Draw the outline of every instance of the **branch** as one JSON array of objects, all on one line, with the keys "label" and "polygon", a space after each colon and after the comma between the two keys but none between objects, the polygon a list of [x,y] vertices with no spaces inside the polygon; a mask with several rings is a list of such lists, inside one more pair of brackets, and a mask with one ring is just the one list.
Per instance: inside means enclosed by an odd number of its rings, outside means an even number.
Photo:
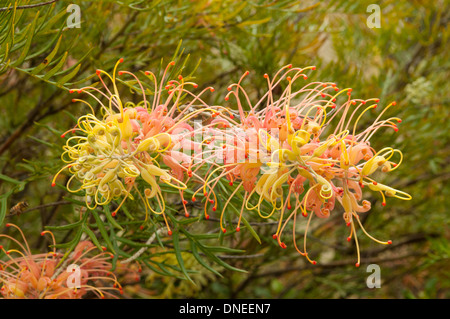
[{"label": "branch", "polygon": [[[52,0],[50,1],[44,2],[35,4],[19,6],[18,6],[14,9],[26,9],[38,7],[43,6],[54,3],[60,0]],[[0,12],[11,10],[15,7],[2,7],[4,8],[0,8]]]}]

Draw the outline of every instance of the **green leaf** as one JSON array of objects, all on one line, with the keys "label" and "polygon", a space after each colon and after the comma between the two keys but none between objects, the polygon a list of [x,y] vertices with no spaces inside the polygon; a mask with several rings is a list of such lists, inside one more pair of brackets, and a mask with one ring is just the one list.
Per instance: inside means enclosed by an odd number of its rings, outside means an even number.
[{"label": "green leaf", "polygon": [[185,267],[183,259],[181,254],[181,250],[179,246],[179,233],[178,231],[174,231],[172,235],[173,243],[176,257],[179,265],[182,272],[185,276],[191,283],[195,284],[193,280],[190,277]]}]

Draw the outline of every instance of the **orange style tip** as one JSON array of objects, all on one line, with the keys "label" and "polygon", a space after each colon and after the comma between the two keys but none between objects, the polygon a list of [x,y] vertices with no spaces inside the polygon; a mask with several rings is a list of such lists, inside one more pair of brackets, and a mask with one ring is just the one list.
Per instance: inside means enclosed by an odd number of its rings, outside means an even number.
[{"label": "orange style tip", "polygon": [[178,77],[179,80],[182,80],[183,78],[182,74],[181,76],[180,74]]},{"label": "orange style tip", "polygon": [[190,216],[189,213],[185,213],[185,217],[188,218]]},{"label": "orange style tip", "polygon": [[351,94],[350,90],[348,93],[347,91],[347,95],[350,96]]},{"label": "orange style tip", "polygon": [[336,98],[335,97],[332,101],[332,102],[336,102]]},{"label": "orange style tip", "polygon": [[391,245],[392,244],[392,240],[388,240],[387,243],[387,244]]},{"label": "orange style tip", "polygon": [[123,71],[119,71],[118,74],[119,76],[123,74]]},{"label": "orange style tip", "polygon": [[210,88],[210,92],[214,92],[216,90],[214,88]]},{"label": "orange style tip", "polygon": [[121,57],[119,60],[119,63],[123,63],[124,61],[123,57],[122,59]]},{"label": "orange style tip", "polygon": [[309,215],[306,213],[302,213],[302,214],[303,217],[307,217]]},{"label": "orange style tip", "polygon": [[239,232],[240,231],[240,227],[237,227],[236,230],[236,232]]},{"label": "orange style tip", "polygon": [[56,186],[56,183],[52,183],[51,186],[54,187]]},{"label": "orange style tip", "polygon": [[96,75],[100,75],[101,71],[102,70],[96,70]]},{"label": "orange style tip", "polygon": [[264,78],[268,79],[266,78],[268,78],[268,74],[266,74],[268,73],[264,74]]},{"label": "orange style tip", "polygon": [[172,231],[170,229],[168,232],[169,237],[170,236],[172,236]]},{"label": "orange style tip", "polygon": [[195,88],[198,88],[198,84],[193,84],[194,89]]},{"label": "orange style tip", "polygon": [[373,181],[373,185],[377,185],[377,182],[375,181]]},{"label": "orange style tip", "polygon": [[146,75],[150,75],[150,72],[149,71],[145,71],[144,74]]},{"label": "orange style tip", "polygon": [[175,61],[173,61],[169,63],[169,65],[174,66],[175,65]]},{"label": "orange style tip", "polygon": [[192,201],[195,202],[196,200],[196,198],[194,197],[192,197]]},{"label": "orange style tip", "polygon": [[351,101],[352,105],[356,105],[356,101],[352,101],[352,103]]},{"label": "orange style tip", "polygon": [[40,233],[41,236],[44,236],[45,234],[44,230],[43,232]]},{"label": "orange style tip", "polygon": [[226,101],[230,100],[229,99],[229,97],[227,96],[223,99]]},{"label": "orange style tip", "polygon": [[360,266],[360,263],[356,263],[355,266],[358,267]]},{"label": "orange style tip", "polygon": [[303,77],[305,80],[308,79],[308,76],[304,75],[303,76]]},{"label": "orange style tip", "polygon": [[77,91],[78,94],[81,94],[82,92],[81,88],[80,90]]},{"label": "orange style tip", "polygon": [[397,104],[396,101],[393,101],[392,104],[394,106]]},{"label": "orange style tip", "polygon": [[286,80],[290,82],[292,80],[290,76],[289,75],[286,79],[288,79]]}]

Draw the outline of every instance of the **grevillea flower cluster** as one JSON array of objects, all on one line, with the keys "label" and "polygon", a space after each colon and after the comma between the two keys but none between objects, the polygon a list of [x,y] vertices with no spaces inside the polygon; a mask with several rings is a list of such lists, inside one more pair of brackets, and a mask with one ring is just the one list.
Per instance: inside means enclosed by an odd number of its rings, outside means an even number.
[{"label": "grevillea flower cluster", "polygon": [[[90,292],[98,298],[113,297],[117,298],[118,293],[123,289],[117,281],[115,275],[109,270],[113,267],[110,262],[111,254],[103,251],[98,252],[98,248],[88,241],[81,241],[67,258],[55,249],[47,253],[33,254],[21,229],[12,223],[5,226],[16,228],[22,236],[23,243],[8,235],[0,234],[0,238],[5,238],[19,248],[5,250],[2,245],[0,249],[6,256],[6,260],[0,260],[0,277],[1,285],[0,292],[3,298],[8,299],[80,299]],[[53,247],[55,247],[55,239],[52,233],[44,230],[41,235],[50,235],[53,241]]]},{"label": "grevillea flower cluster", "polygon": [[[151,72],[145,71],[146,83],[129,71],[116,71],[122,59],[116,65],[112,75],[100,70],[96,72],[104,90],[91,86],[72,91],[87,94],[97,102],[101,116],[95,116],[94,106],[82,99],[73,99],[87,105],[92,112],[80,117],[75,127],[68,131],[77,134],[67,139],[62,158],[66,164],[52,181],[55,186],[57,175],[67,169],[71,177],[66,186],[73,194],[84,190],[87,207],[91,209],[117,201],[118,205],[112,214],[116,215],[126,200],[138,198],[143,202],[147,220],[148,211],[163,216],[169,235],[171,234],[170,223],[165,214],[164,188],[169,187],[179,192],[187,218],[189,214],[186,204],[203,196],[205,219],[220,206],[220,229],[226,233],[224,216],[232,199],[243,194],[240,216],[234,230],[239,231],[243,213],[256,212],[262,219],[277,218],[278,226],[273,237],[283,249],[287,246],[282,240],[283,232],[289,222],[293,222],[293,244],[296,250],[313,264],[317,262],[309,257],[306,246],[307,233],[312,217],[328,218],[334,213],[343,213],[343,220],[349,228],[348,241],[355,240],[358,257],[356,265],[361,264],[356,226],[377,243],[388,244],[392,241],[381,241],[368,234],[361,223],[359,215],[372,209],[370,202],[362,198],[365,187],[380,195],[384,207],[387,196],[410,201],[410,195],[374,180],[378,170],[384,173],[395,171],[403,161],[401,150],[385,147],[377,151],[370,144],[370,138],[381,129],[398,130],[399,117],[382,119],[387,110],[395,106],[397,102],[390,102],[377,116],[371,125],[361,128],[361,119],[378,106],[379,99],[373,98],[365,100],[352,98],[352,88],[339,89],[333,82],[306,82],[308,75],[315,67],[298,68],[288,65],[280,69],[271,79],[266,73],[267,92],[255,103],[242,84],[249,72],[244,73],[238,82],[229,86],[225,99],[229,106],[209,105],[201,98],[206,91],[215,92],[211,86],[193,94],[198,85],[179,76],[175,79],[167,79],[172,62],[166,68],[160,80]],[[119,77],[129,77],[134,89],[139,88],[141,101],[136,103],[121,100],[117,86]],[[298,215],[307,217],[302,249],[298,247],[295,232]],[[220,184],[226,180],[232,189],[224,204],[218,205],[218,194],[224,190]]]}]

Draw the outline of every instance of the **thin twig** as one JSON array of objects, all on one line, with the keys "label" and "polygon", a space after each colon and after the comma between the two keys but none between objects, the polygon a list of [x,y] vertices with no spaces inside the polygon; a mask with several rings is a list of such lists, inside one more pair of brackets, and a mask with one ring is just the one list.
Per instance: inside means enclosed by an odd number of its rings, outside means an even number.
[{"label": "thin twig", "polygon": [[[15,8],[16,10],[21,9],[26,9],[38,7],[43,6],[54,3],[60,0],[52,0],[50,1],[44,2],[35,4],[18,6]],[[6,7],[0,8],[0,12],[5,11],[11,10],[15,7],[12,6],[10,7]]]}]

